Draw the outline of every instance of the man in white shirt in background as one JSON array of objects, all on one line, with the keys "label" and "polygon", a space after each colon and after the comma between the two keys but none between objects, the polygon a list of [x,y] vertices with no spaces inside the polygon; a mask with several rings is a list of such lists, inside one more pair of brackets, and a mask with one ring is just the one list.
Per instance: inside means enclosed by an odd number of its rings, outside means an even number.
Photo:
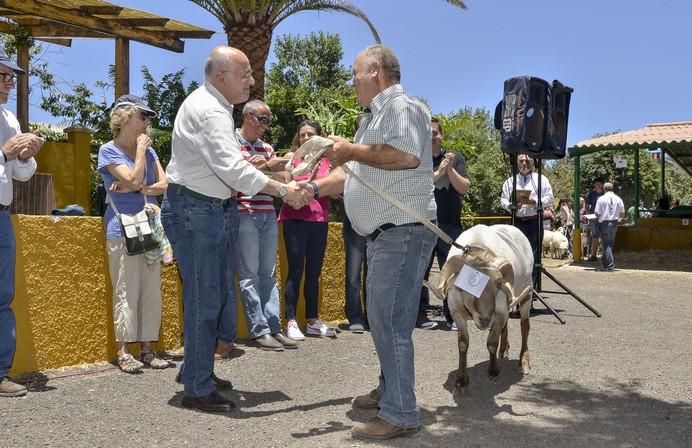
[{"label": "man in white shirt in background", "polygon": [[[36,135],[29,133],[22,133],[17,118],[10,112],[0,105],[0,397],[11,397],[25,395],[27,391],[25,387],[10,380],[8,374],[13,362],[16,345],[16,323],[13,311],[10,307],[14,295],[16,243],[9,211],[13,196],[13,179],[20,181],[27,181],[33,176],[37,165],[33,156],[40,150],[43,140]],[[15,87],[15,78],[26,73],[10,59],[4,52],[0,49],[0,104],[7,104],[11,90]]]},{"label": "man in white shirt in background", "polygon": [[625,210],[623,201],[613,191],[613,184],[607,181],[603,186],[604,194],[598,198],[594,211],[597,216],[599,232],[602,246],[602,267],[598,271],[614,271],[614,264],[613,249],[618,223],[624,221],[625,217]]},{"label": "man in white shirt in background", "polygon": [[230,412],[236,404],[217,393],[217,388],[231,388],[231,383],[217,379],[212,372],[216,342],[228,345],[234,343],[236,319],[236,297],[233,282],[235,277],[239,220],[235,197],[238,191],[251,195],[262,193],[280,197],[298,208],[307,203],[305,190],[293,184],[284,184],[268,177],[243,158],[232,118],[233,105],[247,100],[254,81],[248,58],[243,52],[232,47],[220,46],[213,49],[205,64],[205,83],[186,98],[176,116],[172,138],[172,156],[166,171],[169,184],[162,206],[162,221],[178,263],[183,289],[185,355],[181,375],[184,386],[183,407],[196,409],[205,412]]}]

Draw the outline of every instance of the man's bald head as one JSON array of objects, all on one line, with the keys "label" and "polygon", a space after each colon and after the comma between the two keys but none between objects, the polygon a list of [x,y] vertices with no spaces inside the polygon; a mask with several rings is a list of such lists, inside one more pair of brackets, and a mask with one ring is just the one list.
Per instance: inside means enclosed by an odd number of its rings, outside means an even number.
[{"label": "man's bald head", "polygon": [[252,76],[252,72],[248,58],[243,52],[235,48],[227,46],[217,46],[211,52],[205,63],[205,77],[206,81],[216,88],[231,104],[236,104],[244,102],[249,98],[250,89],[254,83]]}]

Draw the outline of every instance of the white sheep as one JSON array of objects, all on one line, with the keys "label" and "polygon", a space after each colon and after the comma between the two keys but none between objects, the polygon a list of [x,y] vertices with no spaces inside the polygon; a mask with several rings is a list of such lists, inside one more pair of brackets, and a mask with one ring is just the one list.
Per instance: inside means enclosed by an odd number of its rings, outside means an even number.
[{"label": "white sheep", "polygon": [[[531,247],[527,238],[515,227],[508,225],[496,225],[492,226],[476,225],[461,234],[455,242],[466,249],[452,248],[441,272],[439,288],[430,288],[435,294],[447,297],[450,310],[458,328],[459,368],[455,385],[455,392],[464,393],[468,388],[467,355],[469,340],[467,321],[472,320],[480,330],[489,330],[487,345],[490,357],[488,372],[489,377],[494,380],[501,373],[497,358],[498,342],[500,342],[500,355],[503,359],[509,355],[509,345],[507,335],[507,321],[510,308],[519,305],[521,321],[522,344],[519,359],[520,372],[527,374],[531,368],[527,342],[530,326],[529,319],[530,299],[532,292],[532,280],[533,260]],[[479,297],[475,297],[455,283],[462,269],[466,265],[490,278]]]}]

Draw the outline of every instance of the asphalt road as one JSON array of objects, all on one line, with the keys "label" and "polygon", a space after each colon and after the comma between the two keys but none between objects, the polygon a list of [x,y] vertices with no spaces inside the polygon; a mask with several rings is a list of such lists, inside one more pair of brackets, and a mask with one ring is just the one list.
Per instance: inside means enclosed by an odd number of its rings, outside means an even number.
[{"label": "asphalt road", "polygon": [[[300,350],[276,353],[240,346],[236,358],[216,363],[217,375],[232,379],[236,389],[227,395],[239,403],[239,410],[229,415],[208,415],[180,408],[182,387],[174,382],[175,369],[145,372],[137,376],[126,375],[107,364],[47,373],[48,381],[37,381],[26,398],[0,399],[0,447],[309,447],[394,446],[401,447],[678,447],[692,447],[692,274],[688,272],[664,272],[623,270],[602,274],[581,267],[564,267],[551,271],[604,315],[599,319],[571,297],[547,292],[549,302],[568,322],[562,326],[552,315],[539,312],[531,318],[530,346],[532,369],[528,376],[519,375],[516,367],[520,339],[518,320],[510,320],[511,356],[501,364],[504,372],[496,383],[487,379],[486,334],[472,328],[469,358],[471,382],[469,394],[455,401],[450,392],[458,362],[455,332],[415,330],[418,401],[422,411],[423,429],[412,438],[372,443],[350,438],[351,423],[368,419],[373,412],[351,410],[352,396],[370,391],[375,384],[379,367],[370,336],[341,332],[336,339],[309,339],[301,343]],[[549,281],[544,281],[543,291],[557,290]]]}]

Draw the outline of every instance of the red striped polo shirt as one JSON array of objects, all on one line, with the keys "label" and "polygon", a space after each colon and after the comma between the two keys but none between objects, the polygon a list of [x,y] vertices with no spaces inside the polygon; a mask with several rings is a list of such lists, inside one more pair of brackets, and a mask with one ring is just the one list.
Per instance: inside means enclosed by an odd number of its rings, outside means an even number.
[{"label": "red striped polo shirt", "polygon": [[[275,213],[275,210],[272,197],[268,195],[260,193],[255,195],[249,196],[239,192],[237,200],[239,213],[243,214],[250,213]],[[271,145],[258,138],[253,144],[245,140],[236,128],[236,136],[240,144],[241,153],[244,159],[247,160],[256,155],[260,155],[269,160],[275,156],[275,152]]]}]

